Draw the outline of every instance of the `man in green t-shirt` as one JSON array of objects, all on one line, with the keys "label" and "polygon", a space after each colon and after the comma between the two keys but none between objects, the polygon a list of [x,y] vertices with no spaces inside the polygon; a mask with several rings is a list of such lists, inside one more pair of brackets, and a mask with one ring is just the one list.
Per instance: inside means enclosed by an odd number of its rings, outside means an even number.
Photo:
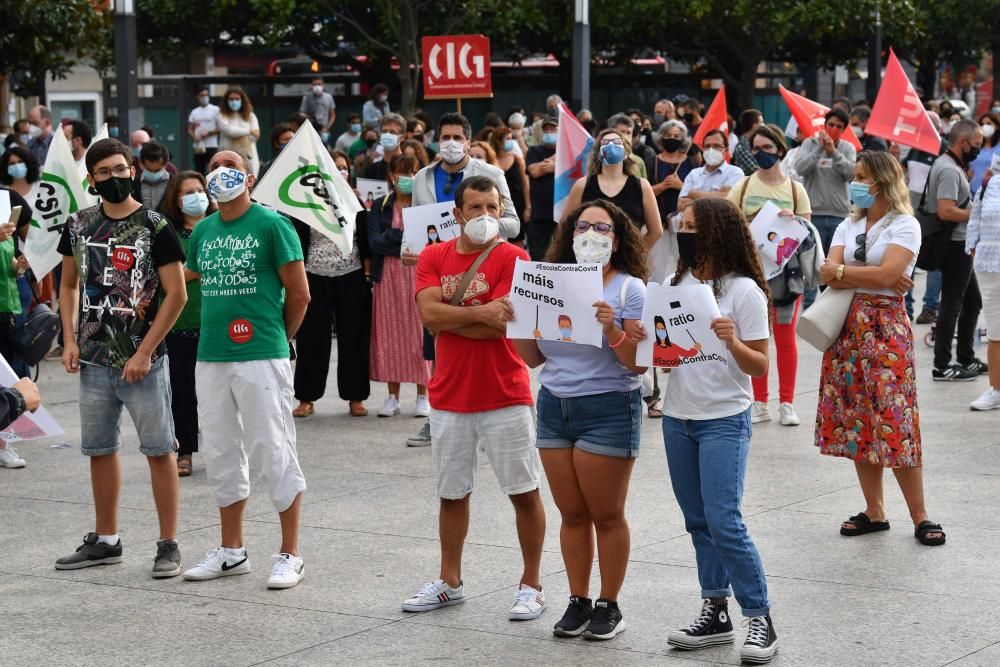
[{"label": "man in green t-shirt", "polygon": [[292,414],[293,387],[288,343],[302,322],[310,298],[300,242],[290,222],[279,214],[252,202],[249,193],[255,180],[241,157],[232,151],[220,151],[209,164],[208,195],[218,202],[219,210],[198,223],[189,239],[187,269],[199,275],[202,295],[201,324],[196,381],[206,472],[220,509],[222,545],[182,576],[190,580],[204,580],[251,572],[242,534],[242,515],[250,489],[250,464],[255,467],[269,489],[270,497],[281,518],[282,545],[274,561],[268,588],[292,588],[304,577],[304,566],[296,546],[302,495],[307,486],[298,462]]}]

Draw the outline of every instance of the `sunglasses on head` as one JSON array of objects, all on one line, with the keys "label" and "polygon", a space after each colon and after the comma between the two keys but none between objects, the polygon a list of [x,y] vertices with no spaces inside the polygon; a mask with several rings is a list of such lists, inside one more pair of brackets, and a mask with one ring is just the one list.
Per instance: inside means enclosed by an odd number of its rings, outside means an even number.
[{"label": "sunglasses on head", "polygon": [[451,194],[452,191],[456,186],[458,180],[461,176],[463,172],[457,172],[448,175],[448,179],[445,185],[443,190],[445,194]]}]

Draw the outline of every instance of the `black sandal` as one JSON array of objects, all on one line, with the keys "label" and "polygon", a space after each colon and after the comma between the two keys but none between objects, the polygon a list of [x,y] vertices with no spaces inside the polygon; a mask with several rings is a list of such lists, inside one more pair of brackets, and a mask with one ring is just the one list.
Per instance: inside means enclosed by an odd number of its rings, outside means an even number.
[{"label": "black sandal", "polygon": [[863,512],[851,517],[844,523],[852,523],[855,527],[849,528],[842,525],[839,533],[844,536],[858,536],[876,532],[885,531],[890,529],[890,525],[888,521],[872,522],[868,516]]},{"label": "black sandal", "polygon": [[[928,546],[936,546],[943,545],[946,540],[946,535],[942,529],[941,525],[933,523],[928,520],[923,520],[915,529],[915,537],[922,544]],[[939,534],[934,537],[928,536],[933,533]]]}]

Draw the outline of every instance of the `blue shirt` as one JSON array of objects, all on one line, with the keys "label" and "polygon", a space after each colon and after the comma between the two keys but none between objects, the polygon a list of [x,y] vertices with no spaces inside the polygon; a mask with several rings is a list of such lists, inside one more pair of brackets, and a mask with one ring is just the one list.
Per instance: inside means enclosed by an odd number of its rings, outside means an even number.
[{"label": "blue shirt", "polygon": [[[570,398],[610,392],[628,392],[640,388],[641,378],[619,362],[615,352],[608,347],[608,340],[602,337],[602,348],[590,346],[539,340],[537,345],[546,359],[539,378],[541,385],[558,398]],[[621,319],[642,320],[646,289],[641,279],[631,278],[627,287],[624,309],[621,303],[622,282],[629,276],[618,272],[604,288],[604,301],[614,308],[621,326]]]},{"label": "blue shirt", "polygon": [[[437,202],[443,202],[455,199],[455,191],[462,180],[465,172],[461,171],[450,174],[443,170],[441,163],[438,163],[434,170],[435,190]],[[451,184],[448,192],[445,192],[445,188],[450,179]]]},{"label": "blue shirt", "polygon": [[993,157],[997,152],[997,147],[986,147],[984,146],[976,159],[969,164],[973,172],[973,176],[970,184],[972,193],[978,192],[982,183],[983,178],[992,161]]}]

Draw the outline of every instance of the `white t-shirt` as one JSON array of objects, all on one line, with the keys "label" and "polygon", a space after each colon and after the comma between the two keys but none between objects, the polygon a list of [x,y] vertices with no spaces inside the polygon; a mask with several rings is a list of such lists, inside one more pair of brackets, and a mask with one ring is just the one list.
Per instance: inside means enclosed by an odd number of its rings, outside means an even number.
[{"label": "white t-shirt", "polygon": [[[723,418],[743,412],[751,405],[753,395],[750,375],[741,370],[727,349],[726,364],[708,363],[676,367],[670,372],[663,405],[664,414],[678,419],[705,420]],[[751,278],[729,274],[721,280],[721,295],[717,297],[720,315],[735,321],[737,338],[745,342],[770,338],[767,297]],[[693,285],[701,283],[688,272],[678,285]],[[663,282],[669,285],[672,276]]]},{"label": "white t-shirt", "polygon": [[723,188],[731,188],[742,180],[745,175],[741,168],[723,162],[715,171],[709,171],[704,167],[700,167],[693,170],[687,175],[683,182],[683,186],[679,194],[679,198],[688,197],[691,191],[717,191]]},{"label": "white t-shirt", "polygon": [[[913,216],[888,213],[896,216],[878,235],[873,243],[869,242],[865,262],[855,260],[855,252],[858,248],[858,236],[866,233],[867,218],[862,218],[857,221],[847,218],[838,225],[830,247],[844,246],[844,265],[849,266],[879,266],[883,259],[886,248],[889,244],[900,246],[912,252],[913,256],[907,267],[905,275],[911,275],[915,266],[917,254],[921,244],[921,232],[919,223]],[[858,291],[866,293],[890,296],[898,296],[893,290],[888,288],[879,289],[858,287]],[[884,217],[871,228],[867,234],[873,234],[885,220]]]},{"label": "white t-shirt", "polygon": [[[199,106],[191,110],[187,123],[196,125],[196,131],[203,132],[213,132],[217,130],[217,122],[219,111],[219,107],[212,104],[204,106]],[[202,140],[206,148],[217,148],[219,144],[219,134],[211,134]]]}]

